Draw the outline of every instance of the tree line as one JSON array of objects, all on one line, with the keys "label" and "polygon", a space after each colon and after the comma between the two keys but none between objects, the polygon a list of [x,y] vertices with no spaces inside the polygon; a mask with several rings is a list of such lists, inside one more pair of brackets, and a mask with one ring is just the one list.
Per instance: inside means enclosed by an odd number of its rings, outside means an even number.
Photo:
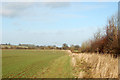
[{"label": "tree line", "polygon": [[103,28],[105,29],[100,29],[94,34],[94,38],[90,40],[83,42],[81,46],[81,52],[84,52],[82,53],[86,52],[90,52],[93,53],[91,52],[97,53],[95,52],[100,53],[104,53],[102,54],[107,53],[116,55],[120,54],[120,44],[119,46],[120,38],[120,33],[118,25],[118,18],[117,16],[113,16],[108,20],[108,24],[105,24],[107,25]]},{"label": "tree line", "polygon": [[30,44],[25,44],[13,45],[9,43],[7,44],[8,43],[5,44],[1,44],[1,48],[4,49],[53,49],[66,50],[71,50],[72,51],[80,49],[80,46],[78,45],[71,45],[69,48],[68,44],[64,43],[64,45],[63,43],[61,47],[56,46],[56,45],[42,46]]}]

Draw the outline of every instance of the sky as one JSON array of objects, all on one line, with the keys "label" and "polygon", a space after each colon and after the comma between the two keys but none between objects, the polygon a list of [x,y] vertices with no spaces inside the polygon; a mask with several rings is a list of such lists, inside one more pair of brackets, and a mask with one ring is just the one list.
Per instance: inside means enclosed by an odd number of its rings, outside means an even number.
[{"label": "sky", "polygon": [[0,11],[1,16],[0,17],[2,17],[2,43],[6,43],[17,44],[21,43],[24,44],[46,45],[55,45],[60,46],[64,43],[66,43],[70,45],[80,45],[85,41],[92,38],[94,33],[100,28],[102,29],[102,28],[106,26],[108,19],[113,15],[117,13],[118,9],[118,3],[116,2],[6,2],[2,3],[2,11]]}]

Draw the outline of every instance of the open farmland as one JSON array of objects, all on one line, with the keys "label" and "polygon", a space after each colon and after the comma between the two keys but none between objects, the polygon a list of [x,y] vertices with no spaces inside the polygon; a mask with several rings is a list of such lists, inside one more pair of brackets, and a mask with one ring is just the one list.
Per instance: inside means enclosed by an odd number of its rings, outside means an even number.
[{"label": "open farmland", "polygon": [[71,78],[73,77],[72,72],[72,67],[70,62],[72,57],[68,56],[68,52],[64,51],[56,50],[3,50],[2,53],[2,70],[3,76],[1,77],[6,78]]}]

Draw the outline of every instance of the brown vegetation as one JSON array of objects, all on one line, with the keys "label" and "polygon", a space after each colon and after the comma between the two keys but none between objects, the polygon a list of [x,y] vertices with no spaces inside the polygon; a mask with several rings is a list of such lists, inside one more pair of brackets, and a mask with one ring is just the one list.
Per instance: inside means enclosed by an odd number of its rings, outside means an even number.
[{"label": "brown vegetation", "polygon": [[81,52],[93,52],[97,53],[95,52],[103,53],[107,53],[114,54],[114,57],[118,57],[117,56],[120,52],[120,46],[118,45],[119,39],[119,37],[120,33],[119,35],[118,24],[118,18],[114,16],[112,16],[110,20],[109,18],[109,22],[106,26],[104,30],[100,30],[96,33],[94,35],[94,39],[84,42],[81,47]]},{"label": "brown vegetation", "polygon": [[74,54],[74,59],[76,59],[76,63],[75,61],[76,64],[73,65],[75,65],[74,69],[75,73],[74,75],[79,78],[118,78],[118,58],[112,58],[110,54],[103,54],[105,55],[101,54],[94,54],[96,53],[91,54],[91,53],[89,54],[85,53],[87,54],[82,53],[80,54],[76,54],[72,53]]}]

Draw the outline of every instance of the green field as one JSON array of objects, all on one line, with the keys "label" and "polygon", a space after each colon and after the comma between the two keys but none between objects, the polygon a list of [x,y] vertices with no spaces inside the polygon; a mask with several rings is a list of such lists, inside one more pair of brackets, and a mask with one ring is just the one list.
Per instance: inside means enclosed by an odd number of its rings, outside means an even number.
[{"label": "green field", "polygon": [[2,72],[3,76],[1,77],[6,78],[73,78],[72,69],[71,62],[70,64],[71,58],[66,51],[54,50],[3,50],[2,53]]}]

